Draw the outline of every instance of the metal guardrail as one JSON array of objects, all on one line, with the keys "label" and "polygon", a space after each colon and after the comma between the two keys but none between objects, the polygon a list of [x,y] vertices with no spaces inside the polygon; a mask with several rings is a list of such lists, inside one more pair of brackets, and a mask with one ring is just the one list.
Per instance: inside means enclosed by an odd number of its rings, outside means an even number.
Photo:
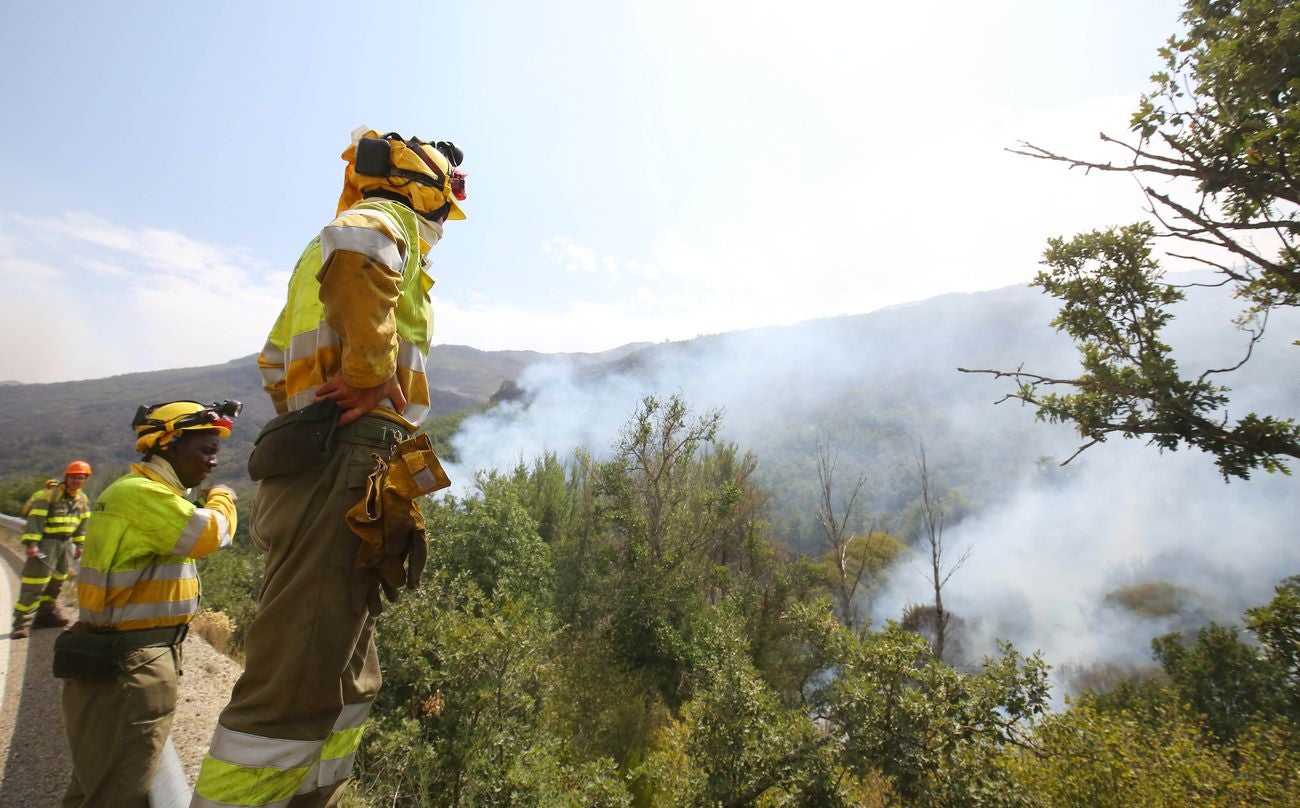
[{"label": "metal guardrail", "polygon": [[0,526],[8,527],[21,533],[24,529],[26,524],[26,520],[20,517],[13,516],[6,514],[0,514]]}]

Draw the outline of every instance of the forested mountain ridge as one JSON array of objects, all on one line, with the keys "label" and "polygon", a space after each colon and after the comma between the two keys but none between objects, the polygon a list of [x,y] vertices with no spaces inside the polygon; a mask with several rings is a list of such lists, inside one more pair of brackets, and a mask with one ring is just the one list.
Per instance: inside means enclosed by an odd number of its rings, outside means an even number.
[{"label": "forested mountain ridge", "polygon": [[[263,389],[254,354],[219,365],[125,374],[100,379],[42,384],[0,384],[0,483],[15,476],[56,475],[71,458],[87,459],[98,470],[122,469],[135,459],[129,425],[138,405],[177,399],[194,399],[206,402],[235,398],[245,405],[234,434],[222,448],[223,474],[237,468],[240,476],[258,429],[274,415]],[[432,416],[443,415],[486,404],[503,382],[515,380],[523,368],[549,355],[528,351],[484,351],[460,345],[435,345],[430,353],[428,368]],[[639,346],[630,345],[601,354],[570,356],[577,363],[618,357]],[[93,492],[108,481],[101,474],[89,488]]]},{"label": "forested mountain ridge", "polygon": [[[760,477],[772,494],[774,515],[793,546],[814,550],[816,528],[808,519],[816,485],[815,450],[819,444],[836,449],[847,471],[866,473],[871,481],[871,509],[899,513],[915,498],[911,456],[919,445],[927,446],[945,483],[975,504],[988,505],[1008,495],[1010,480],[1053,467],[1078,445],[1070,431],[1035,423],[1031,411],[1014,403],[992,406],[1007,389],[986,378],[957,373],[957,367],[993,367],[1022,362],[1067,373],[1078,365],[1069,342],[1046,325],[1054,313],[1051,298],[1021,285],[986,292],[948,295],[867,313],[705,336],[687,341],[630,345],[597,354],[546,354],[528,351],[482,351],[464,346],[435,345],[428,363],[433,417],[481,407],[501,391],[516,399],[468,422],[453,440],[462,483],[483,467],[504,467],[546,451],[566,453],[581,445],[600,453],[643,395],[680,393],[692,407],[723,409],[723,436],[760,457]],[[85,381],[0,386],[0,484],[18,475],[54,475],[71,456],[83,457],[109,473],[133,461],[128,423],[138,405],[175,398],[243,400],[245,411],[222,456],[223,472],[240,476],[257,430],[273,415],[252,355],[214,366],[137,373]],[[1281,411],[1300,412],[1300,388],[1260,376],[1271,358],[1290,349],[1275,340],[1258,345],[1256,359],[1234,382]],[[1220,319],[1188,302],[1186,317],[1174,325],[1195,334],[1204,330],[1203,355],[1187,356],[1189,363],[1225,363]],[[110,481],[99,475],[89,490]]]}]

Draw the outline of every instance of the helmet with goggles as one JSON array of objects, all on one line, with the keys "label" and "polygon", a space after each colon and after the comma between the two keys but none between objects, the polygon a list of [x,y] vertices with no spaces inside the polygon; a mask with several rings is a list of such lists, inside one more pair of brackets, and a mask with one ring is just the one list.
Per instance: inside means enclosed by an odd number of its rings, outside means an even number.
[{"label": "helmet with goggles", "polygon": [[147,405],[140,405],[131,424],[137,433],[136,451],[146,455],[160,452],[185,431],[216,430],[219,438],[224,439],[230,436],[234,420],[243,408],[239,401],[227,400],[211,404],[204,404],[193,401],[178,401]]},{"label": "helmet with goggles", "polygon": [[353,141],[341,156],[346,162],[344,187],[339,200],[338,212],[342,213],[368,195],[396,195],[407,201],[415,211],[426,218],[437,221],[466,218],[460,203],[466,199],[466,173],[457,167],[463,159],[463,151],[451,141],[428,142],[417,138],[405,139],[397,133],[379,135],[375,130],[359,129],[353,132]]}]

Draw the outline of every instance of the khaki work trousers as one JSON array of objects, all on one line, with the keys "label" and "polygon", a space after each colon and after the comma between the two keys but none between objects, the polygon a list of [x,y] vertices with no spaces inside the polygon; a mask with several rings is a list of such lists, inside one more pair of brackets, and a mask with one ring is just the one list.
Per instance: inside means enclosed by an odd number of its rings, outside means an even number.
[{"label": "khaki work trousers", "polygon": [[127,671],[110,680],[67,679],[64,684],[62,701],[65,729],[71,752],[73,773],[61,808],[148,808],[148,791],[170,730],[177,699],[179,647],[150,647],[129,652],[124,663]]},{"label": "khaki work trousers", "polygon": [[38,551],[41,557],[27,557],[21,572],[22,581],[18,598],[14,607],[13,628],[28,626],[37,612],[55,610],[58,599],[68,575],[72,551],[71,540],[64,538],[53,538],[45,537],[38,544]]},{"label": "khaki work trousers", "polygon": [[[380,449],[348,443],[335,443],[325,465],[260,481],[251,514],[251,537],[268,555],[258,611],[247,635],[245,668],[219,721],[224,728],[266,738],[293,740],[326,740],[345,706],[373,703],[382,681],[374,639],[375,622],[366,609],[352,611],[351,584],[359,538],[348,528],[343,515],[363,496],[366,479],[375,466],[372,454]],[[319,786],[314,792],[296,795],[288,804],[294,808],[335,805],[348,779]]]}]

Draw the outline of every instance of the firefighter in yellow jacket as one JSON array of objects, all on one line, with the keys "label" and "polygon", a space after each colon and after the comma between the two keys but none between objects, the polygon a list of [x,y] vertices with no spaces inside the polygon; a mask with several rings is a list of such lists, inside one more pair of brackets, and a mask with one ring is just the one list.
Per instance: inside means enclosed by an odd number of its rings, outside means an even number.
[{"label": "firefighter in yellow jacket", "polygon": [[181,642],[199,607],[200,586],[194,560],[231,544],[237,522],[234,490],[215,484],[198,492],[199,506],[186,497],[215,469],[221,440],[229,436],[240,405],[230,401],[207,405],[185,400],[141,407],[133,423],[142,460],[98,496],[91,519],[77,587],[80,621],[55,641],[54,674],[65,679],[61,705],[72,758],[72,775],[62,808],[147,806],[147,793],[168,734],[176,704]]},{"label": "firefighter in yellow jacket", "polygon": [[258,360],[265,387],[278,414],[259,435],[248,469],[259,485],[250,517],[252,539],[269,554],[258,611],[246,637],[246,666],[221,717],[196,785],[192,806],[323,806],[336,804],[351,773],[362,730],[382,681],[374,641],[375,618],[382,608],[381,590],[393,600],[399,586],[415,587],[423,569],[427,549],[415,497],[448,484],[424,435],[415,434],[430,405],[424,367],[432,333],[430,250],[440,239],[446,219],[463,219],[464,174],[457,169],[463,155],[456,145],[358,129],[345,152],[345,180],[336,218],[306,247],[289,281],[288,300]]},{"label": "firefighter in yellow jacket", "polygon": [[14,607],[12,640],[28,637],[30,628],[63,627],[69,622],[57,610],[57,600],[68,577],[71,559],[80,555],[89,513],[89,502],[81,488],[92,473],[89,463],[76,459],[66,467],[62,484],[48,485],[28,498],[24,506],[27,523],[21,539],[24,544],[27,558],[21,573],[20,593]]}]

